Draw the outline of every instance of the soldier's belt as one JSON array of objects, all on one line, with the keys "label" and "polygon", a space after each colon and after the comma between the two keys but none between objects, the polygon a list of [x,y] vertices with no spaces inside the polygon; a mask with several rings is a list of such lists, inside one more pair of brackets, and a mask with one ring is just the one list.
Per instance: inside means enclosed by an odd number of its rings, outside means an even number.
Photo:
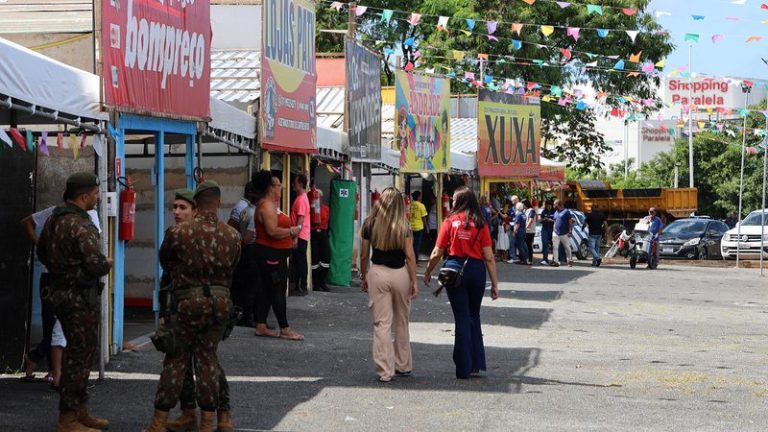
[{"label": "soldier's belt", "polygon": [[173,294],[177,302],[180,301],[195,297],[209,297],[214,296],[225,297],[229,298],[230,293],[228,288],[223,286],[206,286],[198,286],[174,290]]}]

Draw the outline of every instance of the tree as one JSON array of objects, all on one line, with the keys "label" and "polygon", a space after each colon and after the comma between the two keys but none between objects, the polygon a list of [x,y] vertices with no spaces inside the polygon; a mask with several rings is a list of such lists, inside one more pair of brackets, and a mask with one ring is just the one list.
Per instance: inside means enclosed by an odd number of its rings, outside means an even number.
[{"label": "tree", "polygon": [[594,129],[595,113],[590,110],[576,110],[568,114],[558,113],[542,119],[542,153],[546,158],[559,161],[567,161],[574,172],[580,177],[584,177],[603,168],[599,157],[611,148],[605,142],[604,137]]},{"label": "tree", "polygon": [[[590,83],[597,91],[635,98],[654,99],[658,78],[643,74],[633,77],[610,70],[616,61],[608,57],[617,55],[626,61],[630,55],[642,52],[642,61],[655,63],[665,58],[673,49],[670,39],[648,11],[649,0],[605,0],[601,3],[605,8],[603,15],[588,12],[583,3],[564,8],[553,2],[538,2],[531,6],[522,1],[490,0],[479,2],[472,0],[368,0],[363,3],[372,10],[358,19],[359,37],[383,54],[389,53],[383,69],[389,85],[394,85],[392,50],[404,54],[402,66],[415,62],[417,68],[434,68],[441,73],[455,72],[458,78],[468,71],[485,74],[503,82],[506,78],[538,83],[545,89],[552,85],[564,87]],[[557,159],[575,165],[580,172],[600,168],[599,158],[606,149],[604,141],[595,139],[601,134],[593,132],[596,115],[584,113],[570,106],[564,107],[557,104],[542,103],[543,136],[559,137],[559,151],[548,153]],[[519,36],[508,22],[545,24],[583,28],[577,42],[562,27],[546,38],[535,25],[524,25]],[[417,27],[406,23],[407,16],[397,13],[389,23],[381,21],[379,9],[421,12],[425,17]],[[458,94],[476,92],[475,87],[454,79],[451,89]],[[485,37],[487,20],[501,23],[494,34],[498,42]],[[448,31],[437,30],[435,16],[449,16]],[[562,124],[580,125],[574,132],[562,136],[556,132]],[[323,7],[318,13],[318,21],[327,22],[326,14],[347,15]],[[466,18],[477,20],[473,34],[467,35],[459,30],[467,30]],[[614,97],[607,101],[614,106],[628,107],[627,100]],[[633,8],[638,12],[631,16],[611,7]],[[616,29],[602,39],[594,29]],[[624,30],[637,30],[641,32],[633,41]],[[456,60],[452,54],[454,50],[464,52],[464,59]],[[559,48],[570,49],[571,59],[565,57]],[[478,62],[478,54],[488,54],[488,61]],[[594,61],[598,62],[598,68],[584,66]],[[523,41],[522,46],[516,47],[513,39]],[[640,66],[627,62],[627,68]],[[538,66],[534,60],[543,62]]]}]

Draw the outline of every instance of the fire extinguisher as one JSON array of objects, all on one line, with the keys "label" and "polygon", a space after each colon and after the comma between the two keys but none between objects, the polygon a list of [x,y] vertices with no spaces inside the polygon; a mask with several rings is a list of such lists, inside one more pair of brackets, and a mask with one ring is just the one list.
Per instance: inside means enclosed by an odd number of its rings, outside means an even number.
[{"label": "fire extinguisher", "polygon": [[129,177],[126,182],[118,180],[124,187],[120,194],[119,199],[120,216],[119,225],[119,239],[125,241],[134,240],[136,203],[137,195],[133,188],[133,184]]},{"label": "fire extinguisher", "polygon": [[311,203],[312,210],[313,210],[310,214],[311,225],[315,226],[320,224],[321,214],[321,203],[320,194],[314,185],[310,188],[310,193],[309,195]]},{"label": "fire extinguisher", "polygon": [[376,189],[372,192],[371,199],[371,207],[375,206],[378,201],[380,200],[381,196],[381,195],[377,189]]},{"label": "fire extinguisher", "polygon": [[360,207],[360,195],[359,190],[357,190],[355,200],[356,198],[355,209],[355,220],[357,220],[359,219]]},{"label": "fire extinguisher", "polygon": [[443,192],[441,199],[443,217],[447,217],[449,215],[450,211],[450,199],[447,193]]}]

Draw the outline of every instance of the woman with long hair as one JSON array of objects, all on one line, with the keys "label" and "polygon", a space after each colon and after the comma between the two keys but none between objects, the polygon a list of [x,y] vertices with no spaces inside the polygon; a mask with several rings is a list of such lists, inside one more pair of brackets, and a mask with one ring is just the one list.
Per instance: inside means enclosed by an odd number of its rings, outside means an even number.
[{"label": "woman with long hair", "polygon": [[[381,197],[371,213],[366,219],[362,227],[361,268],[362,290],[368,293],[374,328],[373,345],[373,357],[379,381],[388,382],[396,375],[409,375],[412,370],[412,357],[409,332],[409,321],[411,300],[417,296],[416,261],[413,246],[413,237],[406,214],[403,196],[396,188],[387,188],[382,192]],[[395,335],[394,344],[391,335],[393,326]]]},{"label": "woman with long hair", "polygon": [[456,287],[448,287],[447,291],[455,321],[455,342],[453,354],[457,378],[465,379],[486,369],[486,363],[480,317],[480,308],[486,285],[486,274],[490,275],[492,300],[497,300],[499,293],[495,262],[489,228],[484,219],[474,192],[465,186],[461,186],[453,193],[454,208],[450,216],[446,218],[438,235],[437,244],[432,253],[424,275],[424,282],[428,286],[431,280],[432,272],[446,252],[448,256],[443,266],[463,271],[460,284]]},{"label": "woman with long hair", "polygon": [[[262,286],[258,293],[258,299],[255,336],[280,337],[286,339],[299,341],[305,338],[300,334],[289,327],[287,319],[286,293],[288,272],[287,261],[293,247],[293,239],[299,235],[300,227],[291,225],[289,216],[279,210],[276,204],[279,200],[282,193],[282,186],[279,178],[265,170],[254,175],[253,179],[256,196],[255,212],[248,230],[256,232],[256,239],[252,247],[261,278]],[[277,318],[280,328],[279,334],[269,330],[266,325],[266,320],[271,307]]]}]

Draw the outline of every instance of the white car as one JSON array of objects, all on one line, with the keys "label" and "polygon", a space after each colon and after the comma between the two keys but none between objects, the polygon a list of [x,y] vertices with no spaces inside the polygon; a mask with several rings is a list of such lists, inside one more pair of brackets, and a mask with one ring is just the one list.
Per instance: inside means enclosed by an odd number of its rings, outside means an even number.
[{"label": "white car", "polygon": [[[571,238],[571,249],[578,259],[583,260],[588,258],[591,254],[589,248],[589,236],[588,229],[584,227],[585,221],[585,215],[580,211],[570,209],[574,219],[573,231],[573,235]],[[534,241],[534,253],[542,253],[541,228],[541,223],[537,220]],[[552,255],[550,246],[550,256]]]},{"label": "white car", "polygon": [[[740,224],[726,232],[721,241],[721,250],[722,256],[726,259],[735,259],[738,246],[740,258],[760,258],[761,243],[764,257],[768,257],[768,209],[752,211]],[[761,217],[764,213],[764,219],[762,225],[766,225],[764,229],[765,234],[762,234]],[[764,236],[761,242],[761,235]]]}]

